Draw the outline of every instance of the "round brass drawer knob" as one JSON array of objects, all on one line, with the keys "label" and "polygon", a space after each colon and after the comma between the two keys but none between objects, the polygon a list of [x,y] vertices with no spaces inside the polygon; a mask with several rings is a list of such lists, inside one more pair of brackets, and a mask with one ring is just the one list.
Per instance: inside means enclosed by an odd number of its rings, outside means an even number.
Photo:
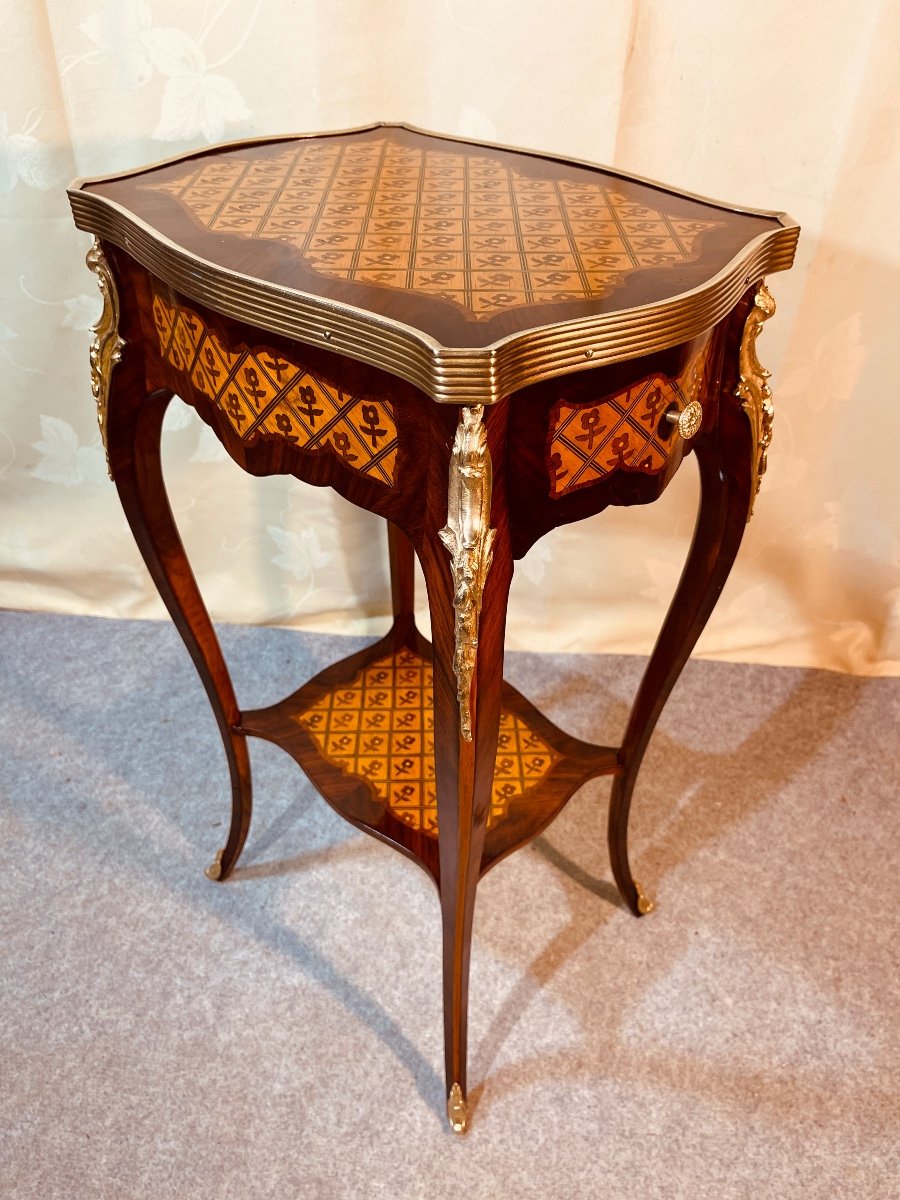
[{"label": "round brass drawer knob", "polygon": [[699,431],[703,420],[703,407],[697,400],[689,402],[680,412],[671,412],[666,414],[668,419],[677,425],[679,435],[685,439],[690,439]]}]

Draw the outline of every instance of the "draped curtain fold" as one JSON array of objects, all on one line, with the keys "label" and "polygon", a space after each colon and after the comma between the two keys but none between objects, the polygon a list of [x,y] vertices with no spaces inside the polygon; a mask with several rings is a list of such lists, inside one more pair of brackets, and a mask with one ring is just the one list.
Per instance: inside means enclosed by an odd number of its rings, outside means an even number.
[{"label": "draped curtain fold", "polygon": [[[714,0],[566,0],[552,7],[534,0],[206,0],[48,0],[5,8],[0,111],[0,186],[4,270],[0,279],[0,603],[8,607],[138,617],[163,616],[106,476],[87,370],[87,331],[100,305],[82,258],[89,241],[72,226],[63,189],[73,176],[124,169],[225,138],[341,128],[386,119],[598,161],[736,203],[789,211],[803,226],[796,268],[769,281],[780,308],[760,340],[760,355],[773,374],[777,421],[768,474],[741,555],[698,651],[703,656],[887,674],[900,672],[900,492],[893,457],[900,447],[900,410],[892,334],[900,325],[900,150],[896,81],[900,76],[900,11],[895,1],[730,5]],[[214,618],[360,633],[382,630],[388,609],[386,541],[378,520],[329,492],[282,478],[257,481],[239,471],[188,407],[176,402],[167,416],[164,455],[173,507]],[[690,463],[659,502],[645,509],[615,510],[547,536],[519,563],[510,606],[509,647],[645,653],[652,643],[687,550],[698,492]]]}]

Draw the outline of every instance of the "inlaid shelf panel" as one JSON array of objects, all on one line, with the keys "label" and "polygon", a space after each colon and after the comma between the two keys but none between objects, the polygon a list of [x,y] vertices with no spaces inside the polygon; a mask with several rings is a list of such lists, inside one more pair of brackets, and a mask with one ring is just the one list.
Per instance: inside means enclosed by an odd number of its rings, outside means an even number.
[{"label": "inlaid shelf panel", "polygon": [[[431,644],[418,633],[395,626],[383,640],[329,667],[290,696],[272,706],[242,714],[240,730],[278,744],[296,760],[328,803],[351,823],[412,857],[437,881],[439,831],[435,774]],[[559,730],[513,687],[504,681],[496,761],[481,873],[544,830],[578,788],[590,778],[617,772],[617,749],[584,743]]]}]

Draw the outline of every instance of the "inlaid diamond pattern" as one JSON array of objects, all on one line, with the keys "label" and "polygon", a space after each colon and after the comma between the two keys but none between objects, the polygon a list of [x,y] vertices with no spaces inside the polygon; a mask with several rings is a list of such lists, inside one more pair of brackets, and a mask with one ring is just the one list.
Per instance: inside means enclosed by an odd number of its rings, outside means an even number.
[{"label": "inlaid diamond pattern", "polygon": [[[331,690],[294,718],[309,732],[324,758],[366,781],[399,819],[430,836],[438,836],[436,787],[434,777],[433,673],[431,664],[407,648],[368,665],[349,683]],[[535,787],[559,759],[559,755],[515,713],[502,711],[488,826],[505,816],[509,803]]]},{"label": "inlaid diamond pattern", "polygon": [[319,380],[301,364],[266,349],[232,351],[196,312],[186,307],[172,304],[156,293],[153,302],[153,315],[162,356],[223,411],[236,432],[245,440],[262,431],[279,436],[309,452],[331,452],[348,467],[389,486],[393,486],[398,438],[390,402],[350,395]]},{"label": "inlaid diamond pattern", "polygon": [[441,297],[462,307],[478,319],[524,305],[601,297],[632,271],[690,261],[698,257],[698,236],[722,223],[685,218],[635,202],[613,184],[527,177],[490,154],[425,149],[384,138],[348,142],[332,139],[300,141],[265,159],[240,151],[197,160],[180,177],[141,185],[176,196],[208,229],[247,237],[282,240],[296,247],[316,271],[328,276]]},{"label": "inlaid diamond pattern", "polygon": [[554,498],[588,485],[618,469],[655,474],[664,468],[672,448],[672,431],[661,426],[662,416],[674,401],[681,410],[701,393],[710,345],[708,341],[677,377],[672,378],[658,374],[647,377],[597,403],[574,405],[562,399],[551,412],[547,454],[550,479],[550,495]]}]

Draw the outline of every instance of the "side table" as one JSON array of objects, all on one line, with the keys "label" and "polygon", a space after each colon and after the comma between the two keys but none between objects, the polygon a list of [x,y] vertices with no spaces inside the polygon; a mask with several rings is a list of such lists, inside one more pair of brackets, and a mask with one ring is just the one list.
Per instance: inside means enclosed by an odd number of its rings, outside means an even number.
[{"label": "side table", "polygon": [[[76,224],[96,238],[87,258],[105,298],[91,346],[92,381],[110,472],[143,558],[203,680],[224,741],[232,783],[231,832],[207,874],[224,881],[242,853],[252,814],[248,735],[268,739],[292,754],[330,805],[348,821],[413,858],[437,884],[443,919],[444,1025],[448,1117],[454,1131],[466,1128],[466,1023],[471,930],[477,881],[499,860],[537,836],[588,778],[612,775],[607,835],[613,873],[624,901],[637,916],[653,908],[628,866],[627,820],[635,780],[652,730],[729,574],[765,468],[772,421],[771,393],[756,354],[756,335],[775,308],[762,276],[791,267],[799,230],[786,214],[737,209],[584,163],[428,134],[402,125],[378,125],[338,133],[231,143],[118,175],[75,182],[69,193]],[[237,464],[255,475],[283,473],[335,491],[387,520],[394,622],[388,635],[267,708],[242,712],[170,511],[160,467],[160,430],[173,393],[195,408]],[[652,503],[692,451],[702,477],[698,523],[683,575],[639,688],[620,747],[594,746],[564,734],[502,679],[505,615],[513,565],[543,533],[613,506]],[[426,579],[433,645],[414,625],[414,554]]]}]

